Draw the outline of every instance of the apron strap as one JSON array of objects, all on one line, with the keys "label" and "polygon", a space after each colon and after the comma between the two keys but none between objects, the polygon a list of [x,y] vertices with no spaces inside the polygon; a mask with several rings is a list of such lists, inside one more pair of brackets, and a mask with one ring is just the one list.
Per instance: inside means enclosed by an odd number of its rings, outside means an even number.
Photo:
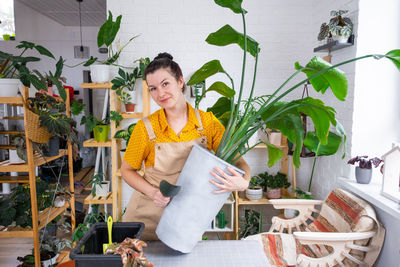
[{"label": "apron strap", "polygon": [[198,109],[195,109],[195,113],[198,121],[199,122],[199,126],[198,130],[203,137],[203,129],[204,131],[203,127],[199,111]]},{"label": "apron strap", "polygon": [[156,138],[156,136],[154,132],[153,128],[150,121],[148,117],[144,117],[146,118],[143,118],[143,121],[149,136],[149,140],[152,142],[155,142]]}]

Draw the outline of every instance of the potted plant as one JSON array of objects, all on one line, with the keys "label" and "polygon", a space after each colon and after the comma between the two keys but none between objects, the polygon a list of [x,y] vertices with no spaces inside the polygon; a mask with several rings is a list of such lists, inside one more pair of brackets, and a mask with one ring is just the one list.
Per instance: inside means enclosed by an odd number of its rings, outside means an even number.
[{"label": "potted plant", "polygon": [[94,139],[98,142],[105,142],[109,140],[109,134],[110,130],[109,119],[107,118],[101,120],[91,114],[82,117],[81,121],[81,125],[86,124],[86,126],[89,132],[93,131],[94,137]]},{"label": "potted plant", "polygon": [[262,232],[262,215],[261,213],[251,209],[245,209],[245,212],[244,219],[240,218],[243,223],[243,224],[240,228],[238,234],[239,234],[238,239],[242,239],[250,235],[258,234],[258,233]]},{"label": "potted plant", "polygon": [[[110,10],[108,13],[108,18],[104,24],[100,28],[97,37],[97,44],[99,49],[104,45],[106,46],[108,53],[107,61],[100,61],[92,56],[85,62],[83,62],[85,67],[90,66],[91,78],[92,82],[99,83],[109,82],[114,77],[111,77],[111,71],[110,66],[112,65],[116,67],[119,65],[114,64],[118,59],[122,51],[136,36],[129,39],[125,45],[121,46],[118,43],[118,47],[115,52],[112,45],[119,30],[122,17],[122,15],[118,16],[114,22],[113,17]],[[97,63],[99,64],[92,64]],[[78,64],[79,65],[83,63]]]},{"label": "potted plant", "polygon": [[267,198],[270,199],[276,199],[281,198],[281,189],[283,188],[287,188],[291,185],[290,184],[287,180],[286,174],[278,173],[275,175],[271,175],[267,174],[265,177],[265,188],[267,192]]},{"label": "potted plant", "polygon": [[[18,49],[23,51],[16,56],[11,54],[0,51],[0,85],[2,89],[0,92],[0,97],[13,97],[17,96],[19,83],[21,82],[24,86],[29,87],[32,85],[38,90],[43,90],[47,91],[47,86],[43,79],[44,76],[36,70],[30,70],[27,65],[29,62],[36,62],[42,60],[38,57],[30,56],[22,56],[29,50],[33,50],[39,53],[40,55],[55,59],[52,53],[43,46],[34,44],[33,42],[22,41],[15,47]],[[50,72],[48,75],[49,79],[57,86],[61,97],[65,100],[66,98],[66,94],[58,79],[63,66],[63,60],[61,57],[56,64],[56,70],[54,74]]]},{"label": "potted plant", "polygon": [[259,176],[253,176],[250,181],[249,186],[246,190],[246,197],[250,200],[257,200],[262,198],[263,196],[263,189],[262,187],[264,182],[262,178]]},{"label": "potted plant", "polygon": [[12,165],[13,164],[25,163],[27,159],[26,152],[26,145],[25,136],[20,134],[16,135],[15,135],[11,138],[12,142],[16,147],[16,149],[9,149],[9,161]]},{"label": "potted plant", "polygon": [[[129,125],[127,129],[123,129],[116,132],[114,136],[114,138],[120,138],[124,140],[126,145],[125,144],[125,148],[128,144],[132,133],[134,128],[136,125],[136,123],[133,123]],[[126,150],[127,149],[121,149],[120,153],[121,157],[122,160],[123,158],[123,156]]]},{"label": "potted plant", "polygon": [[109,193],[110,189],[110,181],[108,181],[104,180],[105,177],[103,173],[97,173],[90,179],[88,185],[92,184],[92,189],[91,193],[93,197],[96,196],[101,197],[105,196]]},{"label": "potted plant", "polygon": [[355,173],[356,179],[358,183],[363,184],[369,184],[371,180],[372,174],[372,166],[376,167],[375,168],[379,166],[383,161],[377,157],[371,158],[367,156],[358,156],[351,158],[348,162],[348,164],[354,165],[358,162],[358,166],[356,166]]},{"label": "potted plant", "polygon": [[[222,82],[216,82],[210,86],[215,91],[219,92],[223,95],[212,108],[218,112],[219,116],[224,118],[228,121],[227,126],[215,155],[197,145],[193,146],[192,150],[178,179],[177,183],[189,190],[181,190],[178,197],[174,197],[164,210],[156,232],[161,241],[174,249],[185,253],[191,251],[205,230],[205,226],[214,218],[228,196],[229,192],[212,195],[199,184],[194,188],[190,186],[194,174],[199,176],[198,181],[204,180],[204,186],[209,186],[209,180],[203,177],[210,177],[210,171],[216,166],[223,170],[227,171],[227,165],[234,169],[230,164],[235,164],[239,158],[249,151],[252,147],[247,148],[248,139],[261,128],[265,125],[269,128],[278,130],[295,144],[293,160],[295,166],[299,168],[300,162],[299,157],[304,138],[304,132],[300,112],[304,113],[311,118],[316,130],[317,136],[322,144],[326,144],[330,125],[336,126],[337,122],[334,108],[325,105],[320,99],[309,97],[286,102],[282,99],[309,80],[316,91],[324,93],[329,87],[338,99],[344,101],[347,95],[348,84],[345,74],[336,68],[342,65],[362,59],[369,58],[389,58],[400,70],[400,50],[393,50],[384,55],[369,55],[352,59],[332,65],[317,56],[304,66],[297,62],[294,64],[296,71],[272,93],[254,101],[253,94],[255,85],[258,57],[260,50],[258,43],[252,38],[248,37],[245,30],[243,34],[235,30],[230,25],[226,25],[207,37],[206,41],[212,45],[223,46],[231,44],[236,44],[243,49],[242,73],[237,98],[233,94],[235,86],[233,79],[222,66],[219,60],[212,60],[206,63],[197,71],[191,77],[187,84],[192,85],[205,80],[215,74],[220,73],[227,75],[230,82],[230,87]],[[248,101],[243,101],[243,95],[246,65],[247,53],[254,57],[255,64],[252,85],[249,91]],[[215,0],[218,5],[225,7],[242,16],[244,28],[247,11],[242,8],[242,1],[238,0],[231,1]],[[271,144],[268,148],[270,164],[277,162],[282,156],[281,150]],[[189,223],[181,218],[177,218],[176,213],[196,209],[196,214]],[[306,74],[306,78],[293,85],[288,86],[289,82],[302,72]],[[188,232],[182,231],[185,228],[191,230],[189,239]]]},{"label": "potted plant", "polygon": [[[58,100],[52,96],[44,93],[36,93],[34,97],[28,98],[26,105],[31,112],[35,114],[35,123],[38,116],[40,122],[38,132],[35,132],[36,128],[31,130],[34,132],[29,136],[33,141],[42,143],[43,135],[39,136],[42,132],[46,132],[46,137],[49,137],[49,144],[45,146],[44,153],[45,156],[55,156],[59,154],[59,139],[67,141],[71,141],[75,157],[77,156],[78,148],[78,143],[76,125],[76,121],[65,114],[66,109],[65,102]],[[31,138],[34,134],[35,138]]]},{"label": "potted plant", "polygon": [[56,195],[54,202],[54,206],[57,207],[62,207],[64,206],[66,201],[70,198],[71,194],[67,187],[58,186],[55,191],[55,197]]},{"label": "potted plant", "polygon": [[353,29],[353,24],[349,17],[343,17],[344,14],[348,13],[348,10],[339,10],[337,11],[331,11],[331,18],[328,24],[324,23],[321,25],[319,34],[318,35],[318,40],[321,41],[327,38],[329,39],[333,37],[333,38],[337,39],[339,43],[347,43],[348,39],[352,33]]}]

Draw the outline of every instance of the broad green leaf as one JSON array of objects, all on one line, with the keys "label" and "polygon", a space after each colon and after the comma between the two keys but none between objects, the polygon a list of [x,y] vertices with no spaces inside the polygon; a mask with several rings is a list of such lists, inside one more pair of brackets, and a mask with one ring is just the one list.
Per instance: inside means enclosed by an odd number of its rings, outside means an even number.
[{"label": "broad green leaf", "polygon": [[[242,6],[241,8],[242,0],[214,0],[216,4],[222,7],[225,7],[230,9],[235,13],[240,14],[242,11]],[[245,13],[247,12],[243,9],[243,10]]]},{"label": "broad green leaf", "polygon": [[85,106],[85,104],[81,104],[76,100],[74,100],[71,106],[71,111],[72,115],[78,116],[77,115],[81,114],[81,113],[83,110]]},{"label": "broad green leaf", "polygon": [[116,127],[119,127],[120,122],[124,119],[123,118],[121,114],[120,114],[116,111],[110,111],[111,116],[110,117],[111,120],[115,121],[116,125]]},{"label": "broad green leaf", "polygon": [[222,95],[226,97],[231,98],[235,95],[235,91],[226,85],[225,83],[221,82],[214,82],[206,91],[206,92],[213,91],[217,92]]},{"label": "broad green leaf", "polygon": [[181,188],[181,186],[178,186],[171,184],[165,180],[161,180],[159,188],[160,188],[160,192],[166,197],[173,197],[178,194]]},{"label": "broad green leaf", "polygon": [[[235,30],[229,25],[227,24],[214,33],[212,33],[207,37],[206,42],[213,45],[220,46],[224,46],[232,44],[238,44],[243,50],[244,48],[244,38],[243,34],[240,33]],[[247,37],[247,52],[248,52],[255,57],[257,53],[258,54],[260,50],[258,46],[260,45],[252,38],[248,36]]]},{"label": "broad green leaf", "polygon": [[[307,132],[306,138],[304,140],[304,146],[305,146],[311,151],[315,153],[317,153],[317,148],[318,149],[318,153],[319,156],[323,156],[334,155],[338,150],[343,139],[339,136],[331,132],[330,131],[327,139],[327,143],[326,145],[322,145],[319,140],[315,132]],[[319,150],[318,147],[319,143],[320,144],[319,148]]]},{"label": "broad green leaf", "polygon": [[120,130],[116,132],[114,136],[114,138],[120,138],[125,140],[128,136],[129,138],[129,135],[127,131],[125,130]]},{"label": "broad green leaf", "polygon": [[312,98],[308,96],[307,98],[296,100],[291,102],[292,105],[301,105],[297,107],[297,111],[304,113],[312,119],[317,135],[322,144],[326,144],[330,126],[331,124],[336,125],[335,115],[336,111],[331,107],[323,105],[325,104],[321,100]]},{"label": "broad green leaf", "polygon": [[35,44],[31,42],[25,41],[21,41],[19,45],[15,46],[20,49],[22,48],[31,49],[33,49],[35,46]]},{"label": "broad green leaf", "polygon": [[220,116],[216,118],[222,123],[225,128],[227,127],[230,117],[231,112],[229,111],[228,111],[224,113]]},{"label": "broad green leaf", "polygon": [[283,155],[283,151],[278,148],[274,145],[269,143],[266,143],[267,148],[268,152],[268,164],[267,162],[268,167],[272,167],[274,165],[281,159]]},{"label": "broad green leaf", "polygon": [[190,86],[199,83],[203,81],[207,78],[217,73],[225,73],[225,72],[219,60],[213,60],[206,63],[192,75],[190,79],[186,84]]},{"label": "broad green leaf", "polygon": [[92,55],[86,62],[83,66],[87,67],[88,66],[92,65],[93,63],[97,61],[97,56],[95,59]]},{"label": "broad green leaf", "polygon": [[[348,89],[348,82],[344,72],[337,68],[333,68],[311,79],[310,82],[315,90],[324,94],[326,90],[330,87],[333,93],[338,100],[344,101],[347,95]],[[332,66],[332,65],[319,57],[313,57],[311,61],[306,65],[304,70],[298,62],[295,63],[295,68],[298,70],[302,69],[302,70],[309,78],[321,71]]]},{"label": "broad green leaf", "polygon": [[397,50],[392,50],[387,53],[386,56],[388,58],[395,64],[399,71],[400,71],[400,49],[395,49]]},{"label": "broad green leaf", "polygon": [[117,17],[116,21],[112,23],[112,26],[109,32],[108,31],[105,37],[105,44],[107,47],[111,45],[115,38],[120,28],[121,18],[122,20],[122,15],[121,15]]},{"label": "broad green leaf", "polygon": [[207,107],[207,112],[209,112],[211,111],[217,118],[229,111],[230,111],[231,105],[231,101],[229,98],[225,97],[222,97],[217,100],[217,101],[212,107],[208,108]]},{"label": "broad green leaf", "polygon": [[59,92],[60,96],[63,100],[65,102],[67,98],[67,95],[65,89],[58,80],[59,79],[55,78],[52,74],[49,78],[52,82],[54,84],[55,84]]},{"label": "broad green leaf", "polygon": [[128,130],[129,135],[131,135],[131,133],[132,133],[134,128],[136,125],[136,123],[131,123],[133,124],[129,125]]},{"label": "broad green leaf", "polygon": [[106,21],[100,28],[97,37],[97,43],[98,47],[101,47],[106,41],[107,35],[110,31],[111,30],[113,21],[112,20],[112,15],[111,11],[107,12],[109,13],[108,19]]},{"label": "broad green leaf", "polygon": [[30,83],[38,90],[43,90],[47,91],[47,87],[46,83],[38,79],[36,76],[30,74],[26,76]]},{"label": "broad green leaf", "polygon": [[125,79],[126,76],[124,70],[121,68],[119,68],[118,73],[121,77]]},{"label": "broad green leaf", "polygon": [[54,75],[54,77],[58,79],[59,78],[61,77],[64,61],[62,57],[60,55],[60,57],[57,63],[56,64],[56,71]]},{"label": "broad green leaf", "polygon": [[52,58],[55,59],[54,55],[48,50],[44,47],[40,45],[35,45],[34,48],[42,55],[44,55]]},{"label": "broad green leaf", "polygon": [[300,159],[301,148],[303,144],[304,132],[301,116],[295,108],[289,110],[289,111],[282,113],[278,116],[278,111],[285,107],[290,107],[291,103],[281,102],[277,102],[262,114],[261,113],[261,117],[266,124],[267,127],[271,129],[277,129],[282,132],[283,135],[287,137],[289,141],[296,145],[293,154],[293,161],[297,169],[300,165]]}]

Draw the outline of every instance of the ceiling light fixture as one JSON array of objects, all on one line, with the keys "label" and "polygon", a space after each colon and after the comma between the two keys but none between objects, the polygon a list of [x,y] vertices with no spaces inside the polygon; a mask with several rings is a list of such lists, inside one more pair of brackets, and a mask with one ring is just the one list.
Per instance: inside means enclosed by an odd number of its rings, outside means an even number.
[{"label": "ceiling light fixture", "polygon": [[83,46],[82,35],[82,29],[81,4],[84,1],[82,0],[75,0],[78,2],[79,8],[79,18],[80,36],[80,46],[74,46],[74,57],[77,58],[89,58],[89,47]]}]

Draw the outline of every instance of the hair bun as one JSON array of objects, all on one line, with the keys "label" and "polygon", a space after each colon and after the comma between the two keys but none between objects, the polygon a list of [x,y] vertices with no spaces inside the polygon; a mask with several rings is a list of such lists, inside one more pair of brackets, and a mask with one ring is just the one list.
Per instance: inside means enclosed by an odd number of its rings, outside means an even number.
[{"label": "hair bun", "polygon": [[154,60],[166,58],[172,60],[173,60],[173,56],[166,52],[162,53],[159,53],[154,59]]}]

